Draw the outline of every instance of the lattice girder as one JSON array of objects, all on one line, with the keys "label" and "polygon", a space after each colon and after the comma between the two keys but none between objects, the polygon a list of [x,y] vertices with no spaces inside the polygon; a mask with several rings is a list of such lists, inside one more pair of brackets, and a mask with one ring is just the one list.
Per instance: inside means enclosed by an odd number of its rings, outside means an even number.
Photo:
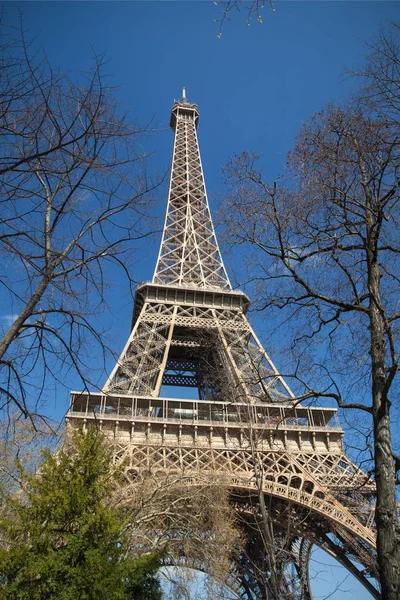
[{"label": "lattice girder", "polygon": [[[268,456],[263,456],[263,463],[265,483],[263,487],[277,530],[281,527],[286,529],[290,521],[293,538],[307,539],[327,550],[343,564],[347,564],[342,550],[349,559],[356,560],[365,567],[364,571],[351,568],[353,573],[368,588],[374,589],[366,578],[367,574],[377,575],[377,567],[375,555],[371,550],[374,544],[374,533],[367,528],[361,527],[346,509],[329,496],[328,488],[316,483],[309,473],[300,473],[300,468],[292,459],[290,455],[283,456],[279,453],[273,453]],[[119,459],[126,464],[127,473],[145,470],[160,478],[165,474],[182,473],[191,478],[194,486],[198,485],[197,474],[209,475],[210,479],[223,478],[226,485],[232,489],[238,513],[257,511],[257,503],[254,496],[257,487],[254,478],[254,469],[248,452],[210,451],[206,448],[168,447],[163,448],[151,446],[132,447],[127,445],[125,456],[119,455]],[[305,574],[307,570],[304,556],[293,557],[293,563],[301,575],[303,599],[311,597]],[[334,552],[332,543],[329,550],[325,539],[329,533],[337,539]],[[304,476],[304,482],[300,488],[292,487],[293,477]],[[324,500],[316,495],[323,490]],[[374,597],[379,598],[379,593],[375,590]],[[315,486],[312,490],[309,486],[310,482]],[[362,528],[366,535],[361,534]],[[252,500],[248,494],[253,494]]]},{"label": "lattice girder", "polygon": [[[267,494],[294,502],[334,521],[338,526],[342,526],[371,546],[375,546],[375,535],[373,531],[361,523],[346,507],[336,500],[327,487],[318,482],[317,478],[307,471],[289,453],[271,452],[262,454],[262,463],[264,474],[264,490]],[[205,448],[166,447],[162,448],[146,446],[140,447],[126,448],[129,455],[129,468],[140,471],[152,465],[168,474],[178,469],[186,473],[196,472],[207,473],[211,476],[217,474],[229,476],[237,489],[255,489],[253,456],[251,450],[221,450]]]},{"label": "lattice girder", "polygon": [[105,391],[128,393],[159,394],[171,346],[180,346],[182,331],[191,332],[193,343],[203,350],[211,345],[216,358],[214,362],[219,364],[223,359],[226,369],[226,396],[240,398],[245,397],[254,400],[262,398],[268,401],[286,401],[293,397],[293,393],[280,375],[260,343],[246,318],[242,308],[215,308],[153,302],[144,302],[127,344],[105,387]]},{"label": "lattice girder", "polygon": [[[291,554],[290,558],[299,575],[299,579],[302,587],[302,598],[310,598],[311,594],[308,568],[312,545],[318,546],[336,559],[360,581],[371,594],[373,598],[381,599],[379,591],[371,582],[371,578],[377,578],[377,563],[375,557],[365,545],[340,526],[332,526],[331,520],[322,518],[301,506],[283,502],[279,499],[269,496],[264,499],[274,520],[274,531],[282,530],[291,542]],[[242,492],[235,491],[232,501],[239,515],[256,522],[259,518],[257,498],[249,496]]]},{"label": "lattice girder", "polygon": [[154,283],[165,283],[180,286],[230,289],[230,284],[223,264],[215,234],[208,203],[196,131],[198,112],[196,107],[187,103],[176,103],[173,124],[175,135],[172,165],[169,187],[168,202],[162,242],[153,280]]}]

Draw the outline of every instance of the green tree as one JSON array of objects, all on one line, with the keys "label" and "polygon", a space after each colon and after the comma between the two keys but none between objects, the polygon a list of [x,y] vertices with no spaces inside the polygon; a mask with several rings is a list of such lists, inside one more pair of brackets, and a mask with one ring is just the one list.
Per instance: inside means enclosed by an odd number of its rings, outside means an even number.
[{"label": "green tree", "polygon": [[112,465],[110,449],[99,432],[91,429],[85,433],[81,430],[75,431],[71,440],[55,455],[44,452],[44,462],[37,476],[25,475],[21,467],[22,491],[5,501],[0,518],[0,598],[17,599],[97,600],[102,599],[156,600],[162,598],[156,573],[161,563],[161,555],[155,552],[137,557],[133,555],[127,532],[127,523],[124,513],[109,501],[120,477],[120,471]]}]

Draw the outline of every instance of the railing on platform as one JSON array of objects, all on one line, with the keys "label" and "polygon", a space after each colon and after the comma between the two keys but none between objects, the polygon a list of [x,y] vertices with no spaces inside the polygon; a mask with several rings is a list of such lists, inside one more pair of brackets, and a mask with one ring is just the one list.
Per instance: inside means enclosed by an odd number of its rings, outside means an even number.
[{"label": "railing on platform", "polygon": [[67,416],[144,420],[169,420],[196,423],[209,422],[216,422],[229,425],[240,424],[245,426],[251,423],[273,429],[334,429],[342,432],[338,421],[336,409],[270,404],[260,402],[253,404],[222,402],[218,401],[159,398],[145,396],[121,395],[81,392],[72,392],[70,409]]}]

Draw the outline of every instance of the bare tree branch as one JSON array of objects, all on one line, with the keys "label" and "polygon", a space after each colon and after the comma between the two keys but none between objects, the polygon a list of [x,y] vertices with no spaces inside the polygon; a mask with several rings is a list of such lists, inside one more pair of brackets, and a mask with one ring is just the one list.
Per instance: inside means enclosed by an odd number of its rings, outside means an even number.
[{"label": "bare tree branch", "polygon": [[133,280],[128,266],[134,243],[151,233],[151,225],[146,216],[146,206],[158,184],[150,181],[146,174],[146,154],[142,147],[142,135],[152,129],[148,126],[144,129],[130,119],[118,102],[115,89],[109,86],[104,74],[105,56],[94,55],[92,71],[79,77],[75,84],[67,74],[55,71],[44,54],[26,36],[22,21],[19,31],[3,25],[0,65],[0,158],[0,254],[1,258],[0,287],[2,302],[0,352],[1,404],[15,403],[26,417],[35,412],[38,397],[45,394],[44,380],[51,378],[61,382],[71,368],[78,373],[86,389],[88,382],[84,348],[96,343],[106,356],[108,351],[96,316],[105,301],[106,284],[111,266],[118,268],[132,286]]}]

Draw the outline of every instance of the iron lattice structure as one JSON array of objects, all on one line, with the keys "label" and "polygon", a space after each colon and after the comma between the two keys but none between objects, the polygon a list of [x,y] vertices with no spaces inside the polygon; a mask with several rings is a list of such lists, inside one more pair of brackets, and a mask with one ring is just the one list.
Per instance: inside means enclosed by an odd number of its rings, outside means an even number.
[{"label": "iron lattice structure", "polygon": [[[357,577],[375,598],[379,598],[373,517],[374,483],[345,456],[342,443],[343,434],[334,409],[301,406],[263,348],[246,317],[249,300],[244,293],[232,290],[220,253],[209,209],[196,131],[199,117],[197,105],[188,103],[185,97],[172,107],[171,124],[175,137],[164,232],[152,282],[141,285],[136,291],[132,330],[125,347],[101,394],[73,392],[67,421],[71,427],[96,420],[112,436],[116,460],[125,460],[127,482],[133,481],[138,472],[188,474],[196,483],[196,474],[221,478],[229,488],[231,501],[248,533],[246,547],[226,581],[241,598],[269,598],[268,559],[260,534],[259,481],[273,526],[275,566],[283,573],[281,598],[311,599],[308,566],[312,544],[325,549]],[[179,387],[190,388],[196,392],[191,399],[174,398],[168,391]]]}]

